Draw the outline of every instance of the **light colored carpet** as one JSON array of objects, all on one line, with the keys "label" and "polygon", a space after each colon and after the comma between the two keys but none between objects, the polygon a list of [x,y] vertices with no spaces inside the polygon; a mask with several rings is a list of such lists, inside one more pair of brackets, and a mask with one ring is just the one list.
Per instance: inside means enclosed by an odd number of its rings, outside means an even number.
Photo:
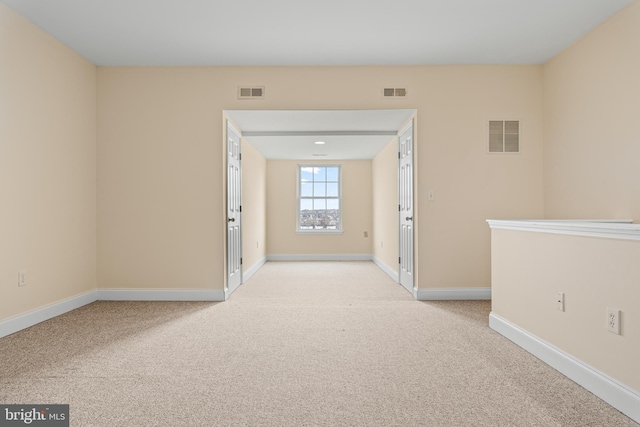
[{"label": "light colored carpet", "polygon": [[0,403],[70,403],[71,426],[617,426],[636,426],[633,421],[487,327],[490,302],[418,302],[370,262],[270,262],[223,303],[181,302],[97,302],[0,340]]}]

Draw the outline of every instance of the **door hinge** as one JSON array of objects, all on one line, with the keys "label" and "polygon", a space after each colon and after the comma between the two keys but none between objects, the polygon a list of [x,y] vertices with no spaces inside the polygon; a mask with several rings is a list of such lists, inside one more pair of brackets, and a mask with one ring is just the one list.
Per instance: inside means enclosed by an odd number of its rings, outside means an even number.
[{"label": "door hinge", "polygon": [[241,266],[243,264],[243,260],[241,256],[240,261]]},{"label": "door hinge", "polygon": [[399,203],[398,207],[398,211],[401,211],[401,206]]},{"label": "door hinge", "polygon": [[401,259],[399,256],[398,261],[398,263],[401,264]]},{"label": "door hinge", "polygon": [[240,205],[239,208],[239,212],[242,212],[242,205]]},{"label": "door hinge", "polygon": [[242,158],[240,157],[242,157],[241,153],[239,153],[238,158],[241,162]]},{"label": "door hinge", "polygon": [[401,153],[399,150],[398,155],[398,159],[401,159]]}]

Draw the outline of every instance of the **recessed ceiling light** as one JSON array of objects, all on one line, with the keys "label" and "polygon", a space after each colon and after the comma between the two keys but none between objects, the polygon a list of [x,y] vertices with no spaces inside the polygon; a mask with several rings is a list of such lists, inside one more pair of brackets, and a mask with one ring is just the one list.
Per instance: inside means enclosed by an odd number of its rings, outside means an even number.
[{"label": "recessed ceiling light", "polygon": [[314,144],[319,145],[323,145],[326,143],[323,141],[315,141]]}]

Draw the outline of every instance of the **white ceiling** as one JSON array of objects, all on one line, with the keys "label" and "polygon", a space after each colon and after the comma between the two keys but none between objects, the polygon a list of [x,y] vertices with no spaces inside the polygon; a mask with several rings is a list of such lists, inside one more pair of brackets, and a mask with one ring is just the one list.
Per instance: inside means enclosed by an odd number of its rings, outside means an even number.
[{"label": "white ceiling", "polygon": [[[408,108],[398,110],[303,110],[290,111],[282,110],[227,110],[226,113],[241,131],[246,140],[268,159],[316,160],[320,162],[324,160],[351,159],[372,159],[383,148],[392,141],[397,133],[416,111]],[[324,145],[315,145],[315,141],[324,141]]]},{"label": "white ceiling", "polygon": [[168,66],[179,65],[364,65],[411,64],[535,64],[544,63],[633,0],[320,0],[316,1],[286,0],[0,0],[96,65]]}]

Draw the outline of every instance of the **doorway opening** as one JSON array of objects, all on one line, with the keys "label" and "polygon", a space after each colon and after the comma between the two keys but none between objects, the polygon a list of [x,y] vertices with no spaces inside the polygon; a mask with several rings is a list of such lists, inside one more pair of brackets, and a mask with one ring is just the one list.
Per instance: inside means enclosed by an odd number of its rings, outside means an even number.
[{"label": "doorway opening", "polygon": [[[390,110],[225,110],[223,116],[239,134],[242,170],[242,204],[239,223],[242,231],[241,257],[242,281],[246,281],[267,261],[310,260],[371,260],[415,296],[414,284],[416,275],[414,257],[416,217],[414,210],[415,151],[415,109]],[[303,209],[306,222],[311,215],[330,215],[323,206],[301,209],[299,205],[311,199],[301,189],[314,195],[313,200],[327,198],[318,184],[333,185],[329,180],[316,179],[315,185],[307,185],[305,178],[298,176],[300,171],[326,170],[326,165],[339,165],[341,172],[341,212],[343,224],[341,232],[323,233],[303,233],[298,226]],[[227,296],[235,289],[228,274],[229,282],[225,291]],[[228,244],[226,257],[235,256]],[[225,190],[230,191],[228,181]]]}]

